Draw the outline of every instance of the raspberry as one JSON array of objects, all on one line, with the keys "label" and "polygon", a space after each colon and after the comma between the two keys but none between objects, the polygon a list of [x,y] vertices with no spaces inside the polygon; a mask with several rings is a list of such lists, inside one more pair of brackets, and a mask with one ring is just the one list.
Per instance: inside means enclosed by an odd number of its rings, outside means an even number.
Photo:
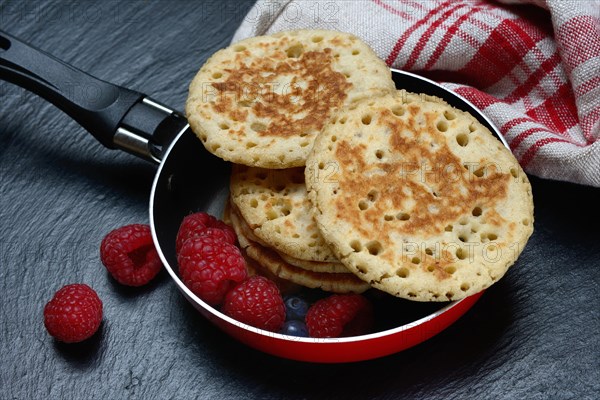
[{"label": "raspberry", "polygon": [[179,271],[183,282],[190,290],[207,303],[214,306],[221,304],[227,292],[238,283],[246,279],[247,275],[245,261],[239,249],[234,245],[211,236],[198,236],[185,241],[178,255]]},{"label": "raspberry", "polygon": [[226,295],[223,307],[223,312],[227,315],[239,321],[258,328],[274,332],[280,331],[285,321],[285,306],[280,292],[275,283],[264,277],[257,275],[250,278],[233,289]]},{"label": "raspberry", "polygon": [[[203,212],[198,212],[184,217],[179,229],[176,240],[176,252],[179,253],[185,241],[191,238],[201,236],[208,234],[225,239],[228,243],[235,244],[237,236],[231,227],[213,216]],[[220,234],[215,231],[216,229],[224,231]],[[207,232],[207,228],[213,228]]]},{"label": "raspberry", "polygon": [[95,291],[85,284],[73,284],[65,286],[56,292],[54,296],[46,305],[44,309],[44,324],[50,335],[63,342],[70,343],[80,342],[92,336],[99,328],[102,318],[102,303]]},{"label": "raspberry", "polygon": [[333,295],[318,301],[311,306],[308,311],[306,317],[306,322],[310,336],[319,338],[356,336],[368,333],[373,324],[373,316],[372,307],[369,301],[363,296],[356,294],[345,294],[343,295]]},{"label": "raspberry", "polygon": [[100,249],[101,261],[110,273],[119,283],[130,286],[140,286],[146,284],[156,276],[162,267],[162,263],[154,246],[149,225],[133,224],[121,227],[112,231],[103,239]]}]

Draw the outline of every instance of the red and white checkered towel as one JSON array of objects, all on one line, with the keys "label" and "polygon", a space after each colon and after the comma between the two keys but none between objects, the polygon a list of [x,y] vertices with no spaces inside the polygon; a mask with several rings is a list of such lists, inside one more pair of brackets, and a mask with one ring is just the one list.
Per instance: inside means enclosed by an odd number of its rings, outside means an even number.
[{"label": "red and white checkered towel", "polygon": [[574,182],[600,187],[600,34],[600,0],[505,0],[498,2],[489,0],[359,1],[259,0],[244,19],[233,40],[291,29],[310,28],[331,29],[353,33],[365,40],[389,66],[417,73],[435,80],[468,99],[486,113],[500,129],[514,154],[527,172],[540,177]]}]

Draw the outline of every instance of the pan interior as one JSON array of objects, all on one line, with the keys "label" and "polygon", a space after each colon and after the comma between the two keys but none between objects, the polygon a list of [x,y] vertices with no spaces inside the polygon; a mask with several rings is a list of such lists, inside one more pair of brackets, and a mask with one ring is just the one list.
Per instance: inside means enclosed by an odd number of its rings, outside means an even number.
[{"label": "pan interior", "polygon": [[[178,137],[165,156],[155,183],[150,210],[159,247],[169,265],[174,272],[178,271],[175,249],[175,239],[180,224],[185,215],[199,211],[205,211],[221,219],[229,193],[230,164],[209,153],[191,130],[187,129]],[[398,327],[428,316],[439,311],[451,303],[426,303],[414,302],[393,297],[373,290],[365,293],[374,304],[375,316],[377,323],[376,330],[381,331]],[[434,83],[411,74],[392,70],[392,75],[397,87],[414,92],[422,92],[440,97],[457,108],[471,112],[478,120],[490,129],[505,146],[506,144],[492,123],[467,101]]]}]

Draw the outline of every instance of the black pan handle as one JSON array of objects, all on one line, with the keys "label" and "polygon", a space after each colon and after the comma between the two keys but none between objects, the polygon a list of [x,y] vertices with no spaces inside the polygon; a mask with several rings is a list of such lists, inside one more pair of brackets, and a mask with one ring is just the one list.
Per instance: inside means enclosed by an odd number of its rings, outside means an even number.
[{"label": "black pan handle", "polygon": [[188,125],[185,118],[180,114],[138,92],[109,83],[94,77],[0,30],[0,79],[16,84],[40,96],[53,104],[70,116],[93,135],[103,145],[112,149],[120,149],[152,161],[159,162],[163,152],[177,134]]}]

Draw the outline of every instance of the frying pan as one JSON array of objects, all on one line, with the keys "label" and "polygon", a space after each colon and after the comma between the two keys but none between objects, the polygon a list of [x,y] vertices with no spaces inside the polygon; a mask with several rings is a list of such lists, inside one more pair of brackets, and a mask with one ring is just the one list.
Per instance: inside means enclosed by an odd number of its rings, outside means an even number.
[{"label": "frying pan", "polygon": [[[448,327],[476,303],[482,292],[458,301],[443,303],[418,303],[367,292],[374,304],[377,333],[355,337],[323,339],[292,337],[255,328],[232,319],[205,303],[188,289],[179,278],[175,250],[175,237],[183,217],[193,212],[204,211],[220,217],[228,195],[230,164],[208,153],[189,127],[183,115],[143,94],[97,79],[0,30],[0,78],[28,89],[54,104],[70,116],[108,148],[123,150],[159,165],[150,194],[149,219],[155,245],[166,269],[179,290],[201,314],[229,335],[254,348],[280,357],[304,361],[329,363],[358,361],[380,357],[401,351],[427,340]],[[492,122],[467,100],[432,81],[407,72],[392,69],[392,75],[397,87],[413,92],[421,92],[441,97],[453,106],[469,112],[488,128],[508,148],[506,142]]]}]

